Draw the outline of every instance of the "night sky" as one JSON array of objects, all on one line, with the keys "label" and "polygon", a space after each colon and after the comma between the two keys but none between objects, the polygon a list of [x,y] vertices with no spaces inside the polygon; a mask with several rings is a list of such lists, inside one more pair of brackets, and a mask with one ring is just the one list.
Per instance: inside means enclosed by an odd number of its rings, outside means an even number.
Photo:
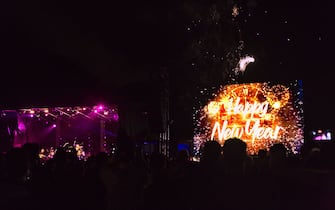
[{"label": "night sky", "polygon": [[[164,4],[142,1],[119,3],[100,1],[58,1],[53,3],[40,1],[14,1],[2,2],[1,11],[1,85],[1,108],[49,104],[80,103],[103,100],[112,101],[122,95],[123,88],[130,84],[141,82],[149,82],[159,68],[167,66],[169,71],[176,73],[180,70],[175,67],[169,69],[169,61],[178,59],[182,54],[187,38],[189,24],[183,16],[185,12],[185,5],[181,0],[175,3],[169,2]],[[334,106],[332,82],[334,35],[332,27],[334,18],[332,1],[281,1],[249,0],[242,3],[239,19],[245,20],[241,27],[242,38],[245,43],[245,50],[256,59],[255,63],[249,64],[244,76],[246,81],[286,80],[303,79],[304,89],[305,114],[311,128],[326,127],[333,128]]]}]

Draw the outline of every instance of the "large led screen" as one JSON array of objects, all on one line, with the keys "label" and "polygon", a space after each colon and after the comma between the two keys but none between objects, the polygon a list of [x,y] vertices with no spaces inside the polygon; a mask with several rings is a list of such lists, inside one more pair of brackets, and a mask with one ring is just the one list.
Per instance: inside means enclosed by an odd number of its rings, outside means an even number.
[{"label": "large led screen", "polygon": [[194,154],[198,155],[204,142],[212,140],[216,140],[223,145],[225,140],[233,137],[237,137],[243,140],[247,143],[247,148],[249,155],[257,154],[260,149],[264,149],[268,150],[274,143],[283,143],[289,151],[294,154],[298,153],[301,146],[304,140],[303,108],[302,89],[302,81],[295,81],[287,84],[269,83],[271,82],[261,83],[235,84],[223,86],[218,88],[205,89],[201,91],[202,96],[208,99],[201,103],[199,101],[199,108],[195,108],[194,121],[195,119]]}]

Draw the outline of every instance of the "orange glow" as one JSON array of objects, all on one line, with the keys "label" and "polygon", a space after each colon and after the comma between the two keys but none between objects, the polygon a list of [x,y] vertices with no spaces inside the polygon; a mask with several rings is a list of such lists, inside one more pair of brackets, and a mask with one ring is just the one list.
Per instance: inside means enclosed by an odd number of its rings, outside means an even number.
[{"label": "orange glow", "polygon": [[220,94],[206,105],[203,110],[205,114],[208,127],[207,139],[216,140],[222,144],[227,139],[234,137],[240,138],[247,143],[249,153],[255,153],[260,149],[264,149],[275,142],[290,141],[294,142],[296,137],[300,137],[300,130],[292,130],[297,127],[298,119],[288,119],[287,116],[294,116],[293,105],[290,101],[290,92],[288,88],[282,85],[277,85],[270,87],[265,83],[253,83],[249,84],[243,84],[229,85],[220,90]]},{"label": "orange glow", "polygon": [[273,108],[278,109],[281,107],[281,103],[278,101],[273,104]]},{"label": "orange glow", "polygon": [[217,101],[213,101],[209,103],[207,107],[207,111],[209,115],[216,115],[220,110],[219,111],[220,107],[220,103],[216,102]]}]

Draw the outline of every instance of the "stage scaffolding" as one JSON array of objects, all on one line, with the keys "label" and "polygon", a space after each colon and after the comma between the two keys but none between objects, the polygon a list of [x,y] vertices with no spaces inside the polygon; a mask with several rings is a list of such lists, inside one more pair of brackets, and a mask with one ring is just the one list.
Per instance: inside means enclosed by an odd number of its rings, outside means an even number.
[{"label": "stage scaffolding", "polygon": [[87,106],[63,107],[29,108],[16,110],[17,114],[18,126],[14,141],[14,146],[21,146],[26,143],[37,143],[43,146],[56,148],[67,144],[82,143],[91,149],[93,153],[104,152],[109,152],[108,149],[112,142],[116,141],[118,128],[118,124],[119,118],[117,106],[108,106],[100,105],[91,107]]},{"label": "stage scaffolding", "polygon": [[162,73],[161,74],[162,85],[161,98],[161,106],[162,126],[162,132],[160,132],[159,145],[159,152],[165,155],[168,159],[170,156],[170,104],[169,79],[169,75],[166,69],[163,69]]}]

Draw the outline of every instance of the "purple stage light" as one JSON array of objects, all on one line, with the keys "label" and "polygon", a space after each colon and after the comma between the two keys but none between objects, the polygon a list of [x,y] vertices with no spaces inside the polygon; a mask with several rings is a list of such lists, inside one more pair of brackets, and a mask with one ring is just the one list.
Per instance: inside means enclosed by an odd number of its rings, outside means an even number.
[{"label": "purple stage light", "polygon": [[18,128],[20,131],[24,131],[26,128],[23,122],[19,122],[18,124]]},{"label": "purple stage light", "polygon": [[113,114],[112,118],[114,119],[112,120],[118,121],[119,119],[119,115],[117,114]]},{"label": "purple stage light", "polygon": [[103,110],[104,106],[103,105],[99,105],[98,109],[101,110]]}]

